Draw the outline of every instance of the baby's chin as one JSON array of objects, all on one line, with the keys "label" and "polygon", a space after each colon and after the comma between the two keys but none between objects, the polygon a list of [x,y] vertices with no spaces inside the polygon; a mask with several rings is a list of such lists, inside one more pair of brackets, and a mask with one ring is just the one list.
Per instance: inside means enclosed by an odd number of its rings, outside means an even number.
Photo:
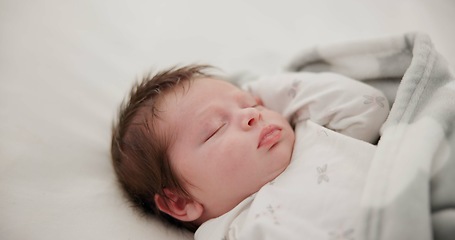
[{"label": "baby's chin", "polygon": [[292,148],[288,149],[285,149],[284,153],[277,159],[275,160],[277,161],[274,167],[270,172],[266,179],[265,178],[261,187],[274,180],[282,174],[287,168],[290,165],[292,156]]},{"label": "baby's chin", "polygon": [[[264,180],[263,186],[262,184],[261,188],[266,185],[272,182],[282,174],[286,169],[289,166],[290,162],[290,158],[285,160],[284,160],[282,165],[280,165],[280,167],[276,169],[276,171],[272,174],[270,176],[265,182]],[[260,189],[256,190],[259,191]]]}]

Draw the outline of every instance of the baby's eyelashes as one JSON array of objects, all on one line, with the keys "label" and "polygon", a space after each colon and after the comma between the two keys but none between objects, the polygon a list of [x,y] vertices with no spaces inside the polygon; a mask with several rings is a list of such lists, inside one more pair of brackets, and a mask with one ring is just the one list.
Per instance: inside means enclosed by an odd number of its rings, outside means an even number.
[{"label": "baby's eyelashes", "polygon": [[213,130],[209,131],[209,134],[205,141],[206,142],[208,141],[212,138],[218,133],[219,133],[222,128],[227,124],[225,123],[223,123],[217,127]]}]

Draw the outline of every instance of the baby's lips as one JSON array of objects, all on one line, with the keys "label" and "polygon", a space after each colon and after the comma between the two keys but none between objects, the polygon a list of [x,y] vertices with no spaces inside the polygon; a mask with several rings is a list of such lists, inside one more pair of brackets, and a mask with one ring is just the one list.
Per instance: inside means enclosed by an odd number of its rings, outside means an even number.
[{"label": "baby's lips", "polygon": [[281,137],[281,128],[275,125],[266,125],[262,130],[259,136],[257,149],[258,148],[265,147],[271,147],[279,141]]}]

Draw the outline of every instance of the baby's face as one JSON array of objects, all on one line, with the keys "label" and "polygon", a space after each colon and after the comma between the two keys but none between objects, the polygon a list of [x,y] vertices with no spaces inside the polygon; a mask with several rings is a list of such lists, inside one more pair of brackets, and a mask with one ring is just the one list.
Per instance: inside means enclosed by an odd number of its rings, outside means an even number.
[{"label": "baby's face", "polygon": [[176,173],[183,181],[183,185],[193,198],[204,206],[203,218],[207,219],[216,217],[228,211],[248,196],[257,191],[265,184],[279,175],[289,164],[293,148],[294,134],[292,127],[280,114],[261,106],[255,97],[231,84],[220,80],[204,78],[197,79],[190,83],[186,81],[184,88],[177,87],[175,92],[170,92],[166,94],[160,104],[161,116],[158,127],[164,129],[167,134],[173,134],[169,152],[171,165]]}]

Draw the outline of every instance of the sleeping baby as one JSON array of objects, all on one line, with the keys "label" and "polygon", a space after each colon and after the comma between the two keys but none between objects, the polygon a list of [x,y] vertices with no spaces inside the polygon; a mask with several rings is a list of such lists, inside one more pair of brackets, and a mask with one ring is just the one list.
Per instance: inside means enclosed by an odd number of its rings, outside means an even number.
[{"label": "sleeping baby", "polygon": [[121,106],[119,118],[113,128],[112,151],[113,165],[122,188],[132,203],[147,215],[154,215],[173,225],[195,232],[195,239],[326,239],[351,238],[355,236],[359,218],[359,207],[366,175],[375,150],[380,128],[388,115],[389,105],[383,94],[375,88],[344,76],[331,73],[288,73],[249,81],[240,88],[210,73],[210,66],[190,65],[178,68],[172,68],[147,77],[133,87],[128,100]]}]

